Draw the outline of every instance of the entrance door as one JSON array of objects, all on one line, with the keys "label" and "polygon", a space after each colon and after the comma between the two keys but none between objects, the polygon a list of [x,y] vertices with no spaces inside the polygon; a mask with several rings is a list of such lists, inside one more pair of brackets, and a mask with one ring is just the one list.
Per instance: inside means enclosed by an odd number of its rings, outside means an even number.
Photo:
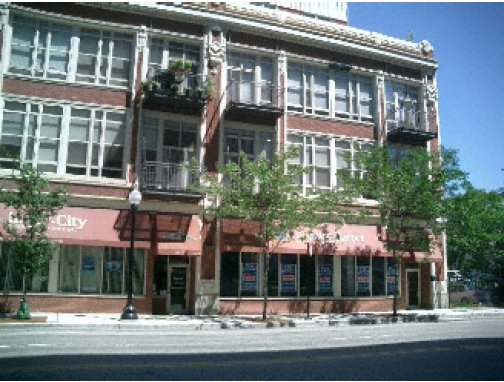
[{"label": "entrance door", "polygon": [[169,297],[167,302],[168,304],[167,309],[169,314],[184,314],[188,313],[188,303],[187,299],[188,283],[188,266],[169,266]]},{"label": "entrance door", "polygon": [[407,308],[418,308],[420,305],[420,274],[418,270],[406,270],[406,281],[407,285],[406,286],[407,290],[406,303]]}]

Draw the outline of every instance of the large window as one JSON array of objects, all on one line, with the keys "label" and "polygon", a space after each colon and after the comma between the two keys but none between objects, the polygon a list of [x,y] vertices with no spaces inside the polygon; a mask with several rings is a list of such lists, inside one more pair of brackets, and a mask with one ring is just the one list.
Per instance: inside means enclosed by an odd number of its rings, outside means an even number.
[{"label": "large window", "polygon": [[326,68],[297,63],[289,63],[287,84],[288,90],[287,101],[289,110],[297,111],[307,114],[323,115],[348,119],[371,122],[373,118],[373,87],[372,78],[338,71],[333,71]]},{"label": "large window", "polygon": [[276,94],[274,86],[273,61],[271,58],[256,56],[235,52],[229,52],[227,61],[229,90],[229,95],[233,101],[245,103],[277,103]]},{"label": "large window", "polygon": [[[33,277],[27,279],[27,291],[34,293],[59,293],[78,294],[123,295],[127,293],[126,286],[126,277],[128,270],[128,249],[121,248],[72,246],[63,245],[57,247],[50,263],[46,268]],[[0,287],[5,292],[22,292],[22,276],[13,266],[13,256],[10,252],[8,244],[0,244],[1,249],[0,264]],[[133,294],[138,295],[145,295],[145,262],[146,250],[135,249],[134,254],[133,281]]]},{"label": "large window", "polygon": [[14,16],[9,68],[9,72],[33,77],[80,82],[101,85],[125,87],[129,85],[130,73],[130,67],[133,51],[133,36],[117,32],[80,28],[16,16]]},{"label": "large window", "polygon": [[350,256],[341,257],[341,295],[344,297],[361,297],[384,296],[392,295],[394,290],[394,271],[393,260],[388,258],[367,256],[350,257]]},{"label": "large window", "polygon": [[15,101],[5,101],[3,111],[3,124],[0,131],[0,166],[9,169],[12,165],[12,157],[19,157],[21,161],[30,163],[42,172],[46,173],[79,175],[89,177],[115,178],[120,179],[124,177],[124,152],[126,125],[124,113],[107,110],[86,109],[66,106],[32,103],[23,103]]},{"label": "large window", "polygon": [[305,193],[309,194],[316,188],[323,191],[343,187],[342,183],[337,178],[337,171],[342,169],[349,170],[356,176],[361,175],[361,170],[355,167],[352,159],[356,151],[356,146],[362,150],[368,150],[375,146],[372,141],[361,141],[347,140],[340,138],[334,138],[296,134],[292,133],[287,136],[288,145],[299,148],[299,157],[293,161],[303,166],[312,168],[311,172],[303,176],[303,178],[298,180],[299,184],[303,186]]},{"label": "large window", "polygon": [[225,163],[239,163],[240,151],[244,152],[251,161],[260,156],[263,156],[271,161],[273,153],[273,144],[274,132],[240,128],[225,128],[224,159]]},{"label": "large window", "polygon": [[[306,256],[290,254],[279,255],[272,253],[269,257],[268,286],[268,296],[275,297],[324,296],[334,296],[334,268],[333,264],[334,256]],[[220,293],[222,297],[262,297],[264,268],[264,256],[259,253],[247,253],[229,252],[221,254]]]},{"label": "large window", "polygon": [[197,45],[187,44],[165,40],[157,38],[152,38],[149,47],[149,69],[155,71],[161,69],[168,69],[170,62],[179,60],[186,61],[191,61],[193,64],[192,69],[196,70],[200,57],[200,47]]},{"label": "large window", "polygon": [[386,80],[385,83],[386,119],[387,129],[398,127],[403,127],[417,129],[421,126],[420,110],[418,94],[418,87],[410,86],[397,82]]}]

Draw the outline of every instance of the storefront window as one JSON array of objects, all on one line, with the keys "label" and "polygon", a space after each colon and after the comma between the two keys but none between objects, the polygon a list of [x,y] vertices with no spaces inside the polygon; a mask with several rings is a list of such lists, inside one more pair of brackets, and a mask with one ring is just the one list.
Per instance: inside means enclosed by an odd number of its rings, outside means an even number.
[{"label": "storefront window", "polygon": [[60,254],[59,281],[59,286],[58,291],[64,293],[78,293],[79,277],[79,267],[80,251],[80,247],[74,246],[62,246]]},{"label": "storefront window", "polygon": [[279,280],[278,271],[278,263],[279,255],[271,254],[269,258],[268,282],[268,295],[274,297],[279,295],[279,288],[278,284]]},{"label": "storefront window", "polygon": [[[0,244],[1,248],[0,265],[0,286],[4,293],[11,292],[22,292],[23,288],[23,279],[22,275],[13,265],[14,259],[12,253],[10,252],[8,243]],[[27,292],[39,293],[48,291],[48,283],[47,278],[49,271],[49,265],[47,267],[34,276],[26,278],[26,288]]]},{"label": "storefront window", "polygon": [[124,253],[123,249],[115,248],[105,248],[103,267],[103,282],[102,289],[103,293],[110,294],[121,294],[121,287],[123,283],[124,267],[123,259]]},{"label": "storefront window", "polygon": [[232,252],[230,253],[223,253],[221,257],[220,289],[220,295],[224,297],[238,297],[239,270],[239,253]]},{"label": "storefront window", "polygon": [[297,255],[281,255],[281,296],[297,296],[298,288],[298,272]]},{"label": "storefront window", "polygon": [[259,254],[255,253],[241,253],[241,285],[240,287],[241,291],[240,296],[259,296],[259,281],[260,277],[259,268],[260,263],[259,260]]},{"label": "storefront window", "polygon": [[381,296],[392,295],[394,288],[394,268],[391,260],[381,257],[348,257],[341,258],[341,293],[343,297],[354,297]]}]

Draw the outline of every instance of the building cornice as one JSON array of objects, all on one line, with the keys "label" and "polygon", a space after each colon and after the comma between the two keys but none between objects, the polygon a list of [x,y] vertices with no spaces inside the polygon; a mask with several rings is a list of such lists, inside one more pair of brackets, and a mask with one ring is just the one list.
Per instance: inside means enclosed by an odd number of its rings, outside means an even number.
[{"label": "building cornice", "polygon": [[432,51],[432,46],[426,41],[415,43],[390,37],[377,33],[315,19],[302,19],[287,15],[283,16],[283,21],[273,17],[264,17],[263,13],[254,12],[248,8],[244,8],[233,5],[226,5],[225,11],[216,9],[208,9],[204,3],[175,3],[171,5],[152,3],[129,2],[131,3],[82,3],[82,5],[133,12],[154,17],[161,17],[194,23],[195,19],[204,24],[218,24],[230,30],[237,29],[247,33],[296,42],[331,50],[335,50],[362,57],[370,58],[389,63],[421,69],[437,69],[438,65],[436,59],[422,57],[422,52],[427,53]]}]

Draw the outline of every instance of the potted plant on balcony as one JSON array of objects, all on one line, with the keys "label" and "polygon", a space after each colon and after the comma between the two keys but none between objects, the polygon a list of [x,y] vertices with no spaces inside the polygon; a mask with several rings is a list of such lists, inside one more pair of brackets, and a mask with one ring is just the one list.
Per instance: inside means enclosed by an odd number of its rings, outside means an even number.
[{"label": "potted plant on balcony", "polygon": [[191,93],[191,89],[192,91],[191,87],[186,87],[185,89],[185,93],[186,97],[190,97]]},{"label": "potted plant on balcony", "polygon": [[171,85],[170,90],[173,92],[171,93],[177,94],[179,89],[179,85],[175,83]]},{"label": "potted plant on balcony", "polygon": [[196,88],[196,96],[200,99],[204,98],[203,97],[204,89],[200,87]]},{"label": "potted plant on balcony", "polygon": [[158,82],[154,81],[152,81],[150,85],[153,92],[154,90],[154,92],[157,91],[160,86],[160,84]]}]

